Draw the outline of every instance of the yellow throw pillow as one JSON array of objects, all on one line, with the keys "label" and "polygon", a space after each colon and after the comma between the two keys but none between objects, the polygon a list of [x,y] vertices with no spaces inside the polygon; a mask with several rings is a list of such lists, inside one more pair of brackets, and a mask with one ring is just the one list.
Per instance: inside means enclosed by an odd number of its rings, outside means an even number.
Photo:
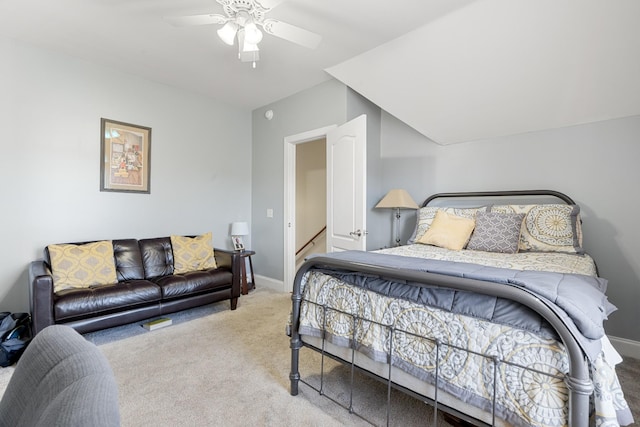
[{"label": "yellow throw pillow", "polygon": [[174,261],[174,274],[183,274],[192,271],[208,270],[217,268],[214,255],[214,251],[212,243],[212,233],[211,232],[192,238],[190,237],[170,235]]},{"label": "yellow throw pillow", "polygon": [[475,226],[475,220],[449,214],[442,210],[438,210],[430,227],[421,238],[416,241],[419,243],[428,244],[452,250],[460,250],[464,248],[468,241]]},{"label": "yellow throw pillow", "polygon": [[54,244],[48,246],[55,292],[73,288],[85,288],[102,285],[113,284],[118,282],[117,278],[112,241],[99,241],[80,245],[74,244]]}]

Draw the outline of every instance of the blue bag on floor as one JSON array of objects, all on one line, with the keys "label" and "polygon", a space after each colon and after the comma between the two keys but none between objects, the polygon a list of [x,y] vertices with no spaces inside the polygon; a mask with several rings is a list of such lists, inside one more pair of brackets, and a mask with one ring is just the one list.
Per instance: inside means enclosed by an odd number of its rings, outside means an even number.
[{"label": "blue bag on floor", "polygon": [[0,312],[0,367],[6,367],[16,363],[31,340],[30,314],[26,313],[18,313]]}]

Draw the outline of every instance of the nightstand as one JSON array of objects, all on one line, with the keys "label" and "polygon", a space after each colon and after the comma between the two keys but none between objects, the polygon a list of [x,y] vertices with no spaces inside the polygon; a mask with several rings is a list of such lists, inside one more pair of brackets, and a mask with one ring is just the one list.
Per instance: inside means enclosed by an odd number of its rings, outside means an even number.
[{"label": "nightstand", "polygon": [[[241,259],[241,272],[240,270],[241,278],[241,295],[247,295],[250,289],[255,289],[255,282],[252,263],[252,256],[255,255],[255,251],[250,250],[238,251]],[[247,278],[246,263],[245,258],[248,258],[251,277],[251,282],[248,282]]]}]

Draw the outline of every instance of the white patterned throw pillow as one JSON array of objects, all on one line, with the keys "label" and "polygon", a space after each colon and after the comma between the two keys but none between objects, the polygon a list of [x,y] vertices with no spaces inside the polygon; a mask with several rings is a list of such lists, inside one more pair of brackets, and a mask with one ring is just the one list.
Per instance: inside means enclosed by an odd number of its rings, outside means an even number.
[{"label": "white patterned throw pillow", "polygon": [[519,251],[554,252],[577,253],[584,253],[581,240],[580,209],[578,205],[549,204],[541,204],[537,205],[493,205],[487,210],[491,212],[514,213],[521,213],[525,214],[524,222],[522,227],[519,246]]}]

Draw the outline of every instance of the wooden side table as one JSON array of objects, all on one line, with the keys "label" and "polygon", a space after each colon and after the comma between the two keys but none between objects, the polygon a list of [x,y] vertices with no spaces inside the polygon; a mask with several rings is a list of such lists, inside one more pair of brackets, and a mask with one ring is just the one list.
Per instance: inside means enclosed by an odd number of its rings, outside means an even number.
[{"label": "wooden side table", "polygon": [[[247,295],[250,289],[255,289],[255,282],[251,256],[255,255],[255,251],[249,250],[244,250],[239,252],[241,260],[241,295]],[[246,263],[245,258],[248,258],[251,276],[251,282],[247,282],[247,278]]]}]

